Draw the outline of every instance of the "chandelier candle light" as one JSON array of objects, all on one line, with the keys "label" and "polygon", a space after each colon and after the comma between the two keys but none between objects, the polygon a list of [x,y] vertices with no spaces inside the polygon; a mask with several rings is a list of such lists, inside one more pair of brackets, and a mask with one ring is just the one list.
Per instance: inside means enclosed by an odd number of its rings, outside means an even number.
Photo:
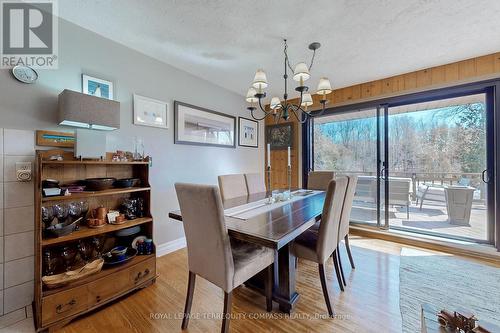
[{"label": "chandelier candle light", "polygon": [[291,149],[289,145],[288,150],[288,158],[287,171],[288,193],[288,198],[291,198],[292,194],[291,193]]},{"label": "chandelier candle light", "polygon": [[270,143],[268,143],[267,146],[267,166],[266,170],[267,176],[267,182],[268,200],[267,202],[268,204],[272,203],[272,199],[271,180],[271,170],[270,147]]},{"label": "chandelier candle light", "polygon": [[[276,124],[282,119],[287,122],[290,117],[291,112],[300,123],[305,123],[308,118],[322,115],[325,110],[326,103],[328,102],[326,95],[332,92],[331,84],[328,78],[324,77],[320,78],[316,93],[321,96],[320,103],[323,106],[320,112],[313,114],[307,109],[314,103],[308,87],[303,83],[310,78],[310,71],[313,65],[316,50],[320,48],[321,44],[316,42],[310,44],[309,48],[313,53],[309,67],[305,62],[298,63],[293,70],[287,52],[288,45],[286,39],[284,39],[284,73],[283,78],[285,82],[284,87],[283,101],[278,97],[273,97],[270,102],[270,110],[266,111],[262,105],[262,101],[266,96],[265,90],[268,86],[266,74],[262,69],[258,69],[255,75],[252,85],[248,90],[246,97],[246,101],[251,104],[247,108],[251,113],[252,118],[256,120],[262,120],[269,116],[274,117]],[[293,80],[299,82],[295,90],[300,93],[300,99],[298,104],[291,103],[288,99],[288,69],[293,73]],[[262,117],[257,117],[253,114],[257,108],[256,103],[264,114]]]}]

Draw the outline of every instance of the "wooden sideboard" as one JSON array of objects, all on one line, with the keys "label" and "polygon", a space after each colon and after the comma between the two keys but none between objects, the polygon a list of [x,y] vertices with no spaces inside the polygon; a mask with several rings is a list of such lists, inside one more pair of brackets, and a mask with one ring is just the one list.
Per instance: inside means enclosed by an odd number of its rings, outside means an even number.
[{"label": "wooden sideboard", "polygon": [[[149,255],[138,255],[125,263],[111,266],[106,266],[98,273],[54,289],[48,289],[42,282],[44,271],[44,253],[49,250],[56,257],[64,246],[75,247],[81,240],[88,241],[95,237],[105,236],[104,252],[114,246],[117,240],[113,235],[117,231],[135,226],[141,226],[140,234],[153,239],[153,221],[150,210],[149,162],[114,162],[110,159],[101,161],[81,161],[73,159],[70,153],[63,152],[64,161],[49,161],[48,157],[55,151],[37,151],[35,194],[35,272],[34,314],[37,331],[48,331],[65,325],[78,316],[102,306],[137,289],[146,287],[156,280],[156,256],[154,252]],[[144,203],[144,216],[131,220],[119,225],[107,224],[100,228],[89,228],[83,222],[79,229],[66,236],[49,237],[44,230],[42,218],[42,207],[73,202],[87,201],[89,205],[89,213],[96,207],[102,206],[116,210],[125,198],[142,198]],[[100,191],[74,193],[68,196],[44,197],[42,193],[42,180],[55,179],[66,185],[80,180],[97,177],[140,178],[140,187],[116,188]],[[75,267],[85,265],[77,259]]]}]

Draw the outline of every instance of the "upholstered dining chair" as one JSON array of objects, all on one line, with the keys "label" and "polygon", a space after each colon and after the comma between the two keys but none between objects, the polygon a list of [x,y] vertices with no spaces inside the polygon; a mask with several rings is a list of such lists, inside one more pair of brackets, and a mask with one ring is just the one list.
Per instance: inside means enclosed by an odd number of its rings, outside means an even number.
[{"label": "upholstered dining chair", "polygon": [[328,185],[322,213],[322,221],[319,228],[319,232],[315,232],[307,230],[295,239],[292,245],[292,249],[296,257],[308,260],[317,263],[319,268],[319,274],[323,292],[329,315],[333,318],[333,311],[326,281],[325,266],[326,262],[333,253],[334,263],[336,256],[334,252],[337,250],[339,239],[338,235],[343,203],[348,181],[347,177],[342,177],[330,181]]},{"label": "upholstered dining chair", "polygon": [[182,329],[187,329],[195,286],[195,279],[198,275],[218,286],[224,291],[224,301],[223,320],[221,332],[228,332],[229,328],[233,290],[261,271],[268,269],[265,284],[266,306],[267,312],[272,310],[273,269],[274,257],[274,251],[269,248],[259,246],[244,242],[235,242],[231,241],[226,227],[222,202],[219,190],[216,186],[176,183],[175,186],[182,216],[187,245],[188,255],[189,277]]},{"label": "upholstered dining chair", "polygon": [[[349,243],[349,237],[348,239],[350,216],[351,212],[357,184],[358,176],[344,176],[348,178],[348,183],[342,209],[341,220],[339,226],[339,243],[344,238],[346,248],[351,265],[353,269],[355,268]],[[346,286],[346,280],[344,275],[340,253],[338,247],[336,252],[335,250],[336,257],[337,258],[333,257],[335,266],[338,283],[341,290],[344,291],[344,286]],[[318,233],[321,221],[321,220],[313,225],[309,230]]]},{"label": "upholstered dining chair", "polygon": [[[355,269],[355,267],[350,247],[349,240],[349,231],[350,217],[352,209],[358,177],[354,175],[352,176],[348,176],[348,184],[344,201],[341,218],[339,229],[339,244],[341,239],[345,239],[345,245],[348,256],[352,269]],[[344,286],[346,283],[341,261],[340,252],[336,251],[340,271]]]},{"label": "upholstered dining chair", "polygon": [[218,176],[218,182],[222,198],[224,201],[230,199],[234,198],[248,195],[246,182],[244,174],[232,174],[230,175],[222,175]]},{"label": "upholstered dining chair", "polygon": [[331,171],[312,171],[308,173],[307,184],[307,188],[311,190],[321,190],[325,191],[327,188],[330,181],[331,180],[335,177],[335,173]]},{"label": "upholstered dining chair", "polygon": [[266,189],[265,180],[262,174],[256,173],[253,173],[249,174],[245,174],[246,185],[247,187],[247,191],[249,195],[264,192],[266,192]]}]

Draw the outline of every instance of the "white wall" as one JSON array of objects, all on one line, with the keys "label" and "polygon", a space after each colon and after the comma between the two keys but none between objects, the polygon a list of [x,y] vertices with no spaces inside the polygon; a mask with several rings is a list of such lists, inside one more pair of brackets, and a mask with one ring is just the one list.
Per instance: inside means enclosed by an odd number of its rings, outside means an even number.
[{"label": "white wall", "polygon": [[[178,207],[173,185],[177,181],[216,184],[218,174],[249,172],[261,172],[263,164],[263,127],[260,131],[259,149],[239,147],[237,149],[180,145],[173,144],[173,100],[177,100],[236,116],[248,116],[243,98],[211,83],[200,79],[65,21],[60,19],[59,30],[59,69],[39,71],[40,78],[35,85],[25,85],[14,80],[8,70],[0,70],[0,128],[29,129],[57,129],[57,96],[64,88],[81,91],[81,74],[84,73],[113,81],[115,100],[121,102],[121,128],[109,134],[108,141],[108,150],[132,150],[134,136],[144,137],[146,153],[153,157],[153,166],[150,171],[152,190],[152,212],[155,219],[155,238],[158,245],[183,237],[182,224],[168,220],[168,212]],[[167,130],[132,125],[132,93],[134,93],[169,102],[169,121],[171,127]]]}]

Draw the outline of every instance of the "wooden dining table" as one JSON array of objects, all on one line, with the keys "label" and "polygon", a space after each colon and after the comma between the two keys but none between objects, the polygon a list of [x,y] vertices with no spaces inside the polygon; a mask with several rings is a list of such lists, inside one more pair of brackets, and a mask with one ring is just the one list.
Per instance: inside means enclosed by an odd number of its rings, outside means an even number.
[{"label": "wooden dining table", "polygon": [[[294,239],[313,225],[321,216],[325,195],[324,191],[315,191],[307,195],[301,196],[297,195],[291,200],[274,208],[270,205],[269,210],[247,219],[243,219],[225,215],[226,226],[230,237],[240,240],[271,248],[275,251],[273,300],[279,304],[279,309],[286,313],[291,313],[299,298],[296,288],[296,276],[295,257],[291,249],[291,244]],[[259,193],[224,201],[224,210],[264,200],[270,193]],[[180,210],[169,212],[169,217],[178,221],[182,221],[182,215]],[[260,289],[262,285],[257,277],[244,285]]]}]

